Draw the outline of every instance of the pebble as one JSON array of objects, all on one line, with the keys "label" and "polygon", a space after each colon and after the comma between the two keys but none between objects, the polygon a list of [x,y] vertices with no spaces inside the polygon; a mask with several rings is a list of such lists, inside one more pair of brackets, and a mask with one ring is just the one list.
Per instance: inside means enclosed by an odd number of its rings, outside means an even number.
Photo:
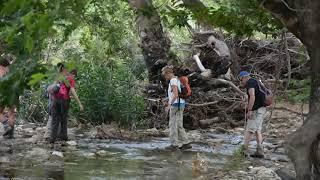
[{"label": "pebble", "polygon": [[83,153],[83,157],[84,156],[87,158],[91,158],[95,157],[95,154],[90,152],[86,153]]},{"label": "pebble", "polygon": [[100,156],[104,156],[108,153],[104,150],[101,150],[95,153]]},{"label": "pebble", "polygon": [[62,152],[57,151],[53,151],[52,154],[53,156],[57,156],[63,158],[64,156]]},{"label": "pebble", "polygon": [[73,141],[67,141],[66,143],[70,146],[77,146],[77,142]]}]

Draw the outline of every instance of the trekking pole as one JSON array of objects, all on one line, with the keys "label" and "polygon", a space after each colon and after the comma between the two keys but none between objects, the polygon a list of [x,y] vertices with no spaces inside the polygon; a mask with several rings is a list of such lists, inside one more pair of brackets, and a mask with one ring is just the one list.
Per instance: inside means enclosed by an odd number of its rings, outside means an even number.
[{"label": "trekking pole", "polygon": [[[244,131],[246,129],[247,117],[247,105],[245,105],[245,116],[244,127]],[[244,101],[245,104],[245,98],[243,99]]]},{"label": "trekking pole", "polygon": [[244,130],[246,128],[247,118],[247,109],[245,107],[245,117],[244,126]]}]

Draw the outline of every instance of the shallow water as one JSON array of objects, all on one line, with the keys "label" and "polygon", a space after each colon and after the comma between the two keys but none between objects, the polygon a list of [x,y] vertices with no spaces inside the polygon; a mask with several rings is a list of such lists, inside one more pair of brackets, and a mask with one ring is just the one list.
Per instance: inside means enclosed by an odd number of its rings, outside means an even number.
[{"label": "shallow water", "polygon": [[64,157],[62,158],[51,155],[53,150],[49,149],[45,144],[40,145],[27,144],[21,140],[6,140],[1,150],[0,167],[0,179],[8,178],[35,179],[66,179],[70,180],[89,179],[183,179],[192,179],[201,176],[207,176],[225,168],[225,166],[230,158],[228,155],[230,150],[228,147],[217,150],[205,144],[193,144],[193,148],[187,151],[167,151],[163,149],[169,145],[169,138],[156,138],[147,142],[133,142],[87,139],[77,140],[77,146],[70,146],[58,148],[63,153]]},{"label": "shallow water", "polygon": [[[93,139],[86,135],[79,134],[72,132],[77,145],[62,147],[58,145],[52,149],[42,141],[34,143],[30,143],[30,138],[25,138],[21,137],[14,140],[6,140],[0,139],[0,180],[9,178],[24,179],[42,179],[75,180],[88,179],[93,180],[108,179],[171,179],[175,180],[202,179],[220,179],[213,177],[222,172],[227,173],[232,169],[245,170],[251,162],[247,160],[243,160],[235,162],[233,158],[234,152],[242,141],[242,136],[233,136],[222,134],[201,134],[202,139],[208,140],[217,139],[223,140],[223,143],[217,143],[209,146],[207,142],[198,141],[192,144],[192,149],[184,151],[166,151],[165,147],[170,145],[169,138],[153,138],[150,140],[142,142],[137,142],[117,140],[103,140]],[[62,152],[64,157],[60,157],[52,155],[53,151]]]}]

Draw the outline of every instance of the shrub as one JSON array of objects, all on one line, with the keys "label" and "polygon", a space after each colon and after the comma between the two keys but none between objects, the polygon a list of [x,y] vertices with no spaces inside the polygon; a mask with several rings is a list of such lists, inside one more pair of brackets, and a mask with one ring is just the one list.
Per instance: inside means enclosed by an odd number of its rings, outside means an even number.
[{"label": "shrub", "polygon": [[[105,66],[86,63],[82,62],[78,67],[78,76],[76,79],[76,90],[81,101],[84,107],[84,112],[79,112],[79,108],[76,102],[72,98],[71,105],[70,118],[74,118],[83,123],[87,123],[89,122],[95,125],[103,123],[117,122],[120,126],[130,127],[134,125],[141,125],[142,116],[144,109],[144,101],[138,88],[136,79],[128,67],[124,65],[113,69]],[[44,95],[44,85],[37,89],[32,91],[26,91],[21,98],[21,101],[19,113],[20,118],[33,122],[42,122],[46,121],[48,116],[47,112],[48,106],[48,101]]]}]

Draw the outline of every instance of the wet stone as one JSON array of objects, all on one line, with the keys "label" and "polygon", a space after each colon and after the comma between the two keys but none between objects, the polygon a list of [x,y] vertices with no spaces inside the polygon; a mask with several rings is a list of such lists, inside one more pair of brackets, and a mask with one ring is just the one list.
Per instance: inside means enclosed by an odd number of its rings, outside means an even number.
[{"label": "wet stone", "polygon": [[276,171],[276,172],[279,177],[283,180],[295,180],[295,173],[294,171],[290,171],[290,170],[285,168],[281,168]]},{"label": "wet stone", "polygon": [[58,151],[53,151],[52,154],[53,156],[57,156],[63,158],[64,156],[62,152]]},{"label": "wet stone", "polygon": [[270,156],[270,160],[274,161],[283,162],[289,162],[290,161],[288,157],[285,155],[277,155],[275,154]]},{"label": "wet stone", "polygon": [[36,124],[34,123],[27,123],[29,124],[25,124],[20,127],[23,129],[32,129],[36,128]]},{"label": "wet stone", "polygon": [[0,156],[0,163],[9,163],[10,161],[9,157],[5,156]]},{"label": "wet stone", "polygon": [[284,154],[282,155],[286,154],[286,149],[284,148],[277,148],[275,151],[275,153],[280,154]]},{"label": "wet stone", "polygon": [[95,153],[99,156],[104,156],[108,153],[104,150],[101,150]]},{"label": "wet stone", "polygon": [[95,157],[95,153],[89,152],[85,152],[81,153],[82,156],[86,158],[94,158]]},{"label": "wet stone", "polygon": [[70,146],[77,146],[77,142],[75,141],[67,141],[66,143]]},{"label": "wet stone", "polygon": [[3,153],[8,153],[12,150],[11,149],[10,147],[9,147],[4,146],[0,147],[0,155]]},{"label": "wet stone", "polygon": [[47,159],[49,157],[49,153],[46,149],[38,148],[32,148],[29,152],[28,150],[27,157],[34,158],[36,157],[38,159]]},{"label": "wet stone", "polygon": [[250,170],[249,174],[253,175],[255,178],[260,179],[266,179],[281,180],[281,179],[276,173],[276,172],[269,168],[267,168],[263,166],[259,167],[255,167]]}]

